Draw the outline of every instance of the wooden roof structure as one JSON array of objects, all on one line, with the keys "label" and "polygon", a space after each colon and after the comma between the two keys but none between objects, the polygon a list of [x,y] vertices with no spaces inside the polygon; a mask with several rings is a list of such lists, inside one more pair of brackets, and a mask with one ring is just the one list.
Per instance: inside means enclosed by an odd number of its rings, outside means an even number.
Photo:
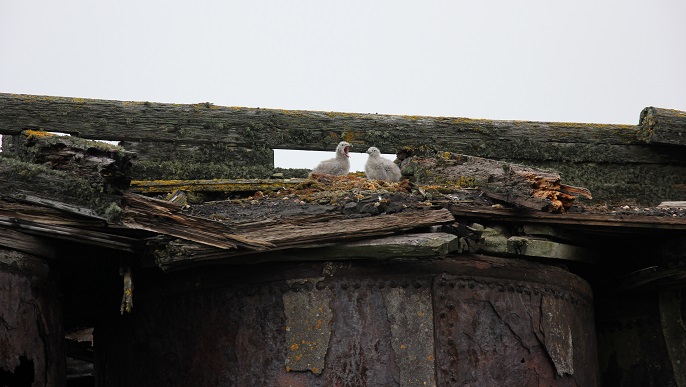
[{"label": "wooden roof structure", "polygon": [[[686,255],[686,112],[650,107],[641,112],[638,125],[621,125],[506,121],[219,107],[208,103],[188,105],[0,94],[0,133],[3,137],[0,158],[0,248],[46,259],[74,282],[96,264],[93,256],[110,257],[104,267],[129,267],[162,275],[218,265],[263,264],[308,259],[315,261],[433,259],[458,254],[475,254],[549,262],[569,268],[591,283],[597,293],[684,286],[683,264]],[[305,171],[274,169],[272,149],[330,150],[340,140],[348,141],[361,151],[372,145],[396,153],[405,179],[398,183],[369,180],[360,174],[338,177],[316,175],[307,179]],[[92,325],[93,315],[84,306],[96,301],[81,293],[93,283],[68,284],[67,329]],[[0,256],[0,268],[16,264],[8,254]],[[133,301],[124,297],[121,311],[129,310]],[[119,141],[119,145],[109,145],[95,140]]]}]

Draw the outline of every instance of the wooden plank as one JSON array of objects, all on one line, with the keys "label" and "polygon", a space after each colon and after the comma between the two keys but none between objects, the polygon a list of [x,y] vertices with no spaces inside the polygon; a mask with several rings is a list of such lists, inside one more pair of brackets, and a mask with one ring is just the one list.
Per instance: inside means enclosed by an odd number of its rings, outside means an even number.
[{"label": "wooden plank", "polygon": [[600,229],[617,230],[621,229],[636,230],[642,229],[647,230],[669,230],[682,231],[686,230],[686,218],[680,217],[616,214],[582,214],[572,213],[560,214],[486,207],[468,207],[449,203],[448,207],[451,213],[459,220],[463,218],[521,223],[532,223],[554,225],[563,225],[583,229]]},{"label": "wooden plank", "polygon": [[0,227],[0,245],[4,248],[18,251],[44,258],[54,259],[56,255],[54,245],[45,239],[34,236],[10,229]]},{"label": "wooden plank", "polygon": [[131,141],[176,141],[184,143],[206,144],[223,143],[250,148],[265,147],[276,149],[330,150],[343,138],[362,151],[371,146],[379,147],[383,152],[393,152],[407,145],[425,145],[429,143],[436,148],[488,158],[544,160],[559,159],[561,154],[568,154],[578,160],[601,162],[621,154],[622,162],[645,162],[647,151],[638,136],[638,126],[597,124],[491,120],[448,117],[433,117],[302,111],[216,106],[209,103],[190,105],[119,101],[8,94],[0,94],[0,133],[14,134],[23,129],[30,128],[58,131],[93,139]]},{"label": "wooden plank", "polygon": [[248,176],[256,178],[267,178],[274,172],[274,151],[267,147],[257,147],[253,149],[220,142],[210,143],[184,142],[170,142],[163,139],[159,141],[151,141],[137,142],[123,141],[119,144],[128,151],[136,152],[136,157],[131,174],[134,179],[186,179],[239,178]]},{"label": "wooden plank", "polygon": [[156,252],[156,262],[164,270],[209,262],[218,263],[256,263],[277,260],[302,260],[302,254],[288,257],[273,254],[272,251],[300,247],[319,247],[327,243],[340,243],[374,237],[391,235],[398,232],[435,225],[452,223],[454,218],[447,209],[410,211],[400,213],[379,215],[362,219],[336,219],[325,221],[299,219],[299,223],[290,223],[285,219],[283,223],[257,229],[250,227],[249,231],[242,233],[237,229],[238,234],[249,239],[255,239],[271,243],[276,247],[269,250],[270,254],[259,254],[246,257],[243,255],[255,253],[247,250],[222,250],[205,245],[178,240],[170,242]]},{"label": "wooden plank", "polygon": [[644,141],[648,143],[672,145],[686,146],[686,112],[677,110],[652,107],[647,107],[640,113],[640,124],[639,137]]},{"label": "wooden plank", "polygon": [[271,191],[278,190],[282,188],[292,188],[308,180],[307,179],[294,178],[290,179],[220,179],[198,180],[132,180],[129,192],[145,194],[160,193],[169,193],[178,190],[190,192],[240,192]]},{"label": "wooden plank", "polygon": [[271,243],[259,237],[253,239],[249,237],[235,234],[231,228],[217,221],[181,214],[182,207],[170,202],[150,198],[128,193],[123,195],[123,202],[122,223],[130,228],[145,230],[162,234],[169,235],[222,249],[234,249],[240,246],[248,249],[261,251],[273,247]]},{"label": "wooden plank", "polygon": [[303,260],[348,259],[378,259],[401,258],[413,259],[444,256],[458,249],[458,238],[455,234],[440,233],[416,233],[397,235],[381,238],[377,238],[339,244],[328,247],[318,248],[311,248],[300,250],[294,250],[290,255],[301,256]]}]

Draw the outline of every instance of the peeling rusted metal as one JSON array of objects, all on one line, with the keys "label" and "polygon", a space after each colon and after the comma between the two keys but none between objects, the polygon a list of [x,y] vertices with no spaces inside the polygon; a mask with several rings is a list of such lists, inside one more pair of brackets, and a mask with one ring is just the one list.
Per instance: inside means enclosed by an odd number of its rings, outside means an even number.
[{"label": "peeling rusted metal", "polygon": [[390,287],[385,287],[382,291],[390,325],[393,351],[398,363],[400,375],[400,386],[435,386],[435,361],[433,336],[434,332],[432,299],[430,287],[426,281],[414,281],[410,286]]},{"label": "peeling rusted metal", "polygon": [[316,289],[313,285],[320,282],[321,278],[313,278],[286,281],[291,289],[282,295],[287,324],[285,330],[287,352],[285,362],[286,371],[310,371],[315,374],[320,374],[324,368],[324,362],[329,344],[331,332],[332,311],[329,306],[332,296],[331,292],[328,288]]},{"label": "peeling rusted metal", "polygon": [[137,304],[134,313],[122,317],[115,313],[96,327],[95,336],[99,385],[266,385],[331,386],[516,385],[593,386],[598,384],[590,288],[576,276],[555,267],[513,260],[463,255],[440,260],[402,261],[367,261],[291,263],[243,266],[150,278],[137,277]]}]

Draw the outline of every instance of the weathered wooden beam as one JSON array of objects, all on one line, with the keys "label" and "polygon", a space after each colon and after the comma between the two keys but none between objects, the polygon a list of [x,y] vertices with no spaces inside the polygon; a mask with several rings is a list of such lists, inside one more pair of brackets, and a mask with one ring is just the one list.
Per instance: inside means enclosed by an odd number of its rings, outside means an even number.
[{"label": "weathered wooden beam", "polygon": [[648,143],[686,146],[686,112],[677,110],[652,107],[648,107],[641,111],[639,136],[642,140]]},{"label": "weathered wooden beam", "polygon": [[224,143],[219,140],[212,143],[184,142],[170,142],[165,137],[157,140],[148,140],[141,142],[121,141],[119,145],[137,154],[136,161],[133,166],[132,176],[138,179],[197,179],[226,178],[266,178],[272,174],[274,167],[274,153],[272,149],[265,146],[256,146],[252,148]]},{"label": "weathered wooden beam", "polygon": [[588,230],[594,229],[617,230],[625,229],[630,230],[663,230],[686,231],[686,218],[680,217],[618,214],[595,214],[573,213],[557,214],[485,207],[471,207],[460,205],[451,204],[447,207],[458,220],[464,219],[483,220],[523,224],[527,223],[557,225],[561,225]]},{"label": "weathered wooden beam", "polygon": [[168,193],[180,190],[190,192],[232,192],[271,191],[283,188],[291,188],[302,183],[308,179],[292,178],[294,179],[222,179],[200,180],[132,180],[129,192],[145,194],[158,193]]},{"label": "weathered wooden beam", "polygon": [[[155,252],[156,262],[163,270],[206,263],[257,263],[275,260],[288,260],[289,258],[272,255],[271,251],[300,247],[318,247],[328,243],[340,243],[374,237],[391,235],[398,232],[436,225],[452,223],[455,219],[446,209],[438,210],[410,211],[400,213],[379,215],[362,219],[336,219],[324,221],[300,219],[296,225],[285,220],[280,224],[255,229],[251,227],[245,232],[241,232],[240,227],[236,231],[237,235],[253,240],[258,240],[274,244],[269,251],[269,256],[244,250],[222,250],[206,245],[178,240],[168,243]],[[290,259],[301,260],[303,257]],[[254,255],[244,256],[249,253]]]},{"label": "weathered wooden beam", "polygon": [[261,238],[250,239],[252,238],[235,234],[231,228],[219,222],[208,219],[192,216],[181,213],[182,207],[173,203],[128,193],[123,196],[123,208],[121,219],[124,225],[133,229],[140,229],[162,234],[168,235],[222,249],[235,249],[239,246],[252,250],[262,251],[274,246]]},{"label": "weathered wooden beam", "polygon": [[452,234],[444,233],[412,233],[345,243],[333,245],[328,247],[297,250],[291,251],[290,256],[301,256],[303,260],[350,259],[356,258],[365,259],[378,259],[401,258],[413,259],[444,256],[458,249],[458,237]]},{"label": "weathered wooden beam", "polygon": [[116,216],[115,211],[119,198],[105,189],[102,184],[97,184],[74,173],[51,169],[47,166],[23,162],[16,159],[0,156],[0,197],[11,198],[20,200],[25,197],[37,200],[60,202],[73,208],[81,208],[84,213],[91,212],[105,218]]},{"label": "weathered wooden beam", "polygon": [[0,134],[15,134],[24,129],[42,129],[74,134],[85,138],[134,142],[145,141],[174,141],[192,144],[223,144],[253,148],[257,145],[280,149],[329,150],[342,139],[349,141],[361,152],[373,145],[388,153],[407,145],[431,145],[439,149],[491,158],[546,160],[568,157],[577,160],[601,162],[616,158],[628,163],[643,160],[646,152],[641,146],[645,144],[637,137],[639,126],[597,124],[520,121],[505,121],[478,119],[302,111],[216,106],[208,103],[192,105],[100,100],[12,94],[0,94]]}]

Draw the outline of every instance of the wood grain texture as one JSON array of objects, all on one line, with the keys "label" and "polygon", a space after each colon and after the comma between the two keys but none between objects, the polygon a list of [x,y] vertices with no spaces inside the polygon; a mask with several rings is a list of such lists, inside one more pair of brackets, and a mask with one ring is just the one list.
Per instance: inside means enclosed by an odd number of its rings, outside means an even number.
[{"label": "wood grain texture", "polygon": [[648,143],[672,145],[686,146],[686,112],[671,109],[667,109],[652,107],[647,107],[641,112],[639,137]]}]

